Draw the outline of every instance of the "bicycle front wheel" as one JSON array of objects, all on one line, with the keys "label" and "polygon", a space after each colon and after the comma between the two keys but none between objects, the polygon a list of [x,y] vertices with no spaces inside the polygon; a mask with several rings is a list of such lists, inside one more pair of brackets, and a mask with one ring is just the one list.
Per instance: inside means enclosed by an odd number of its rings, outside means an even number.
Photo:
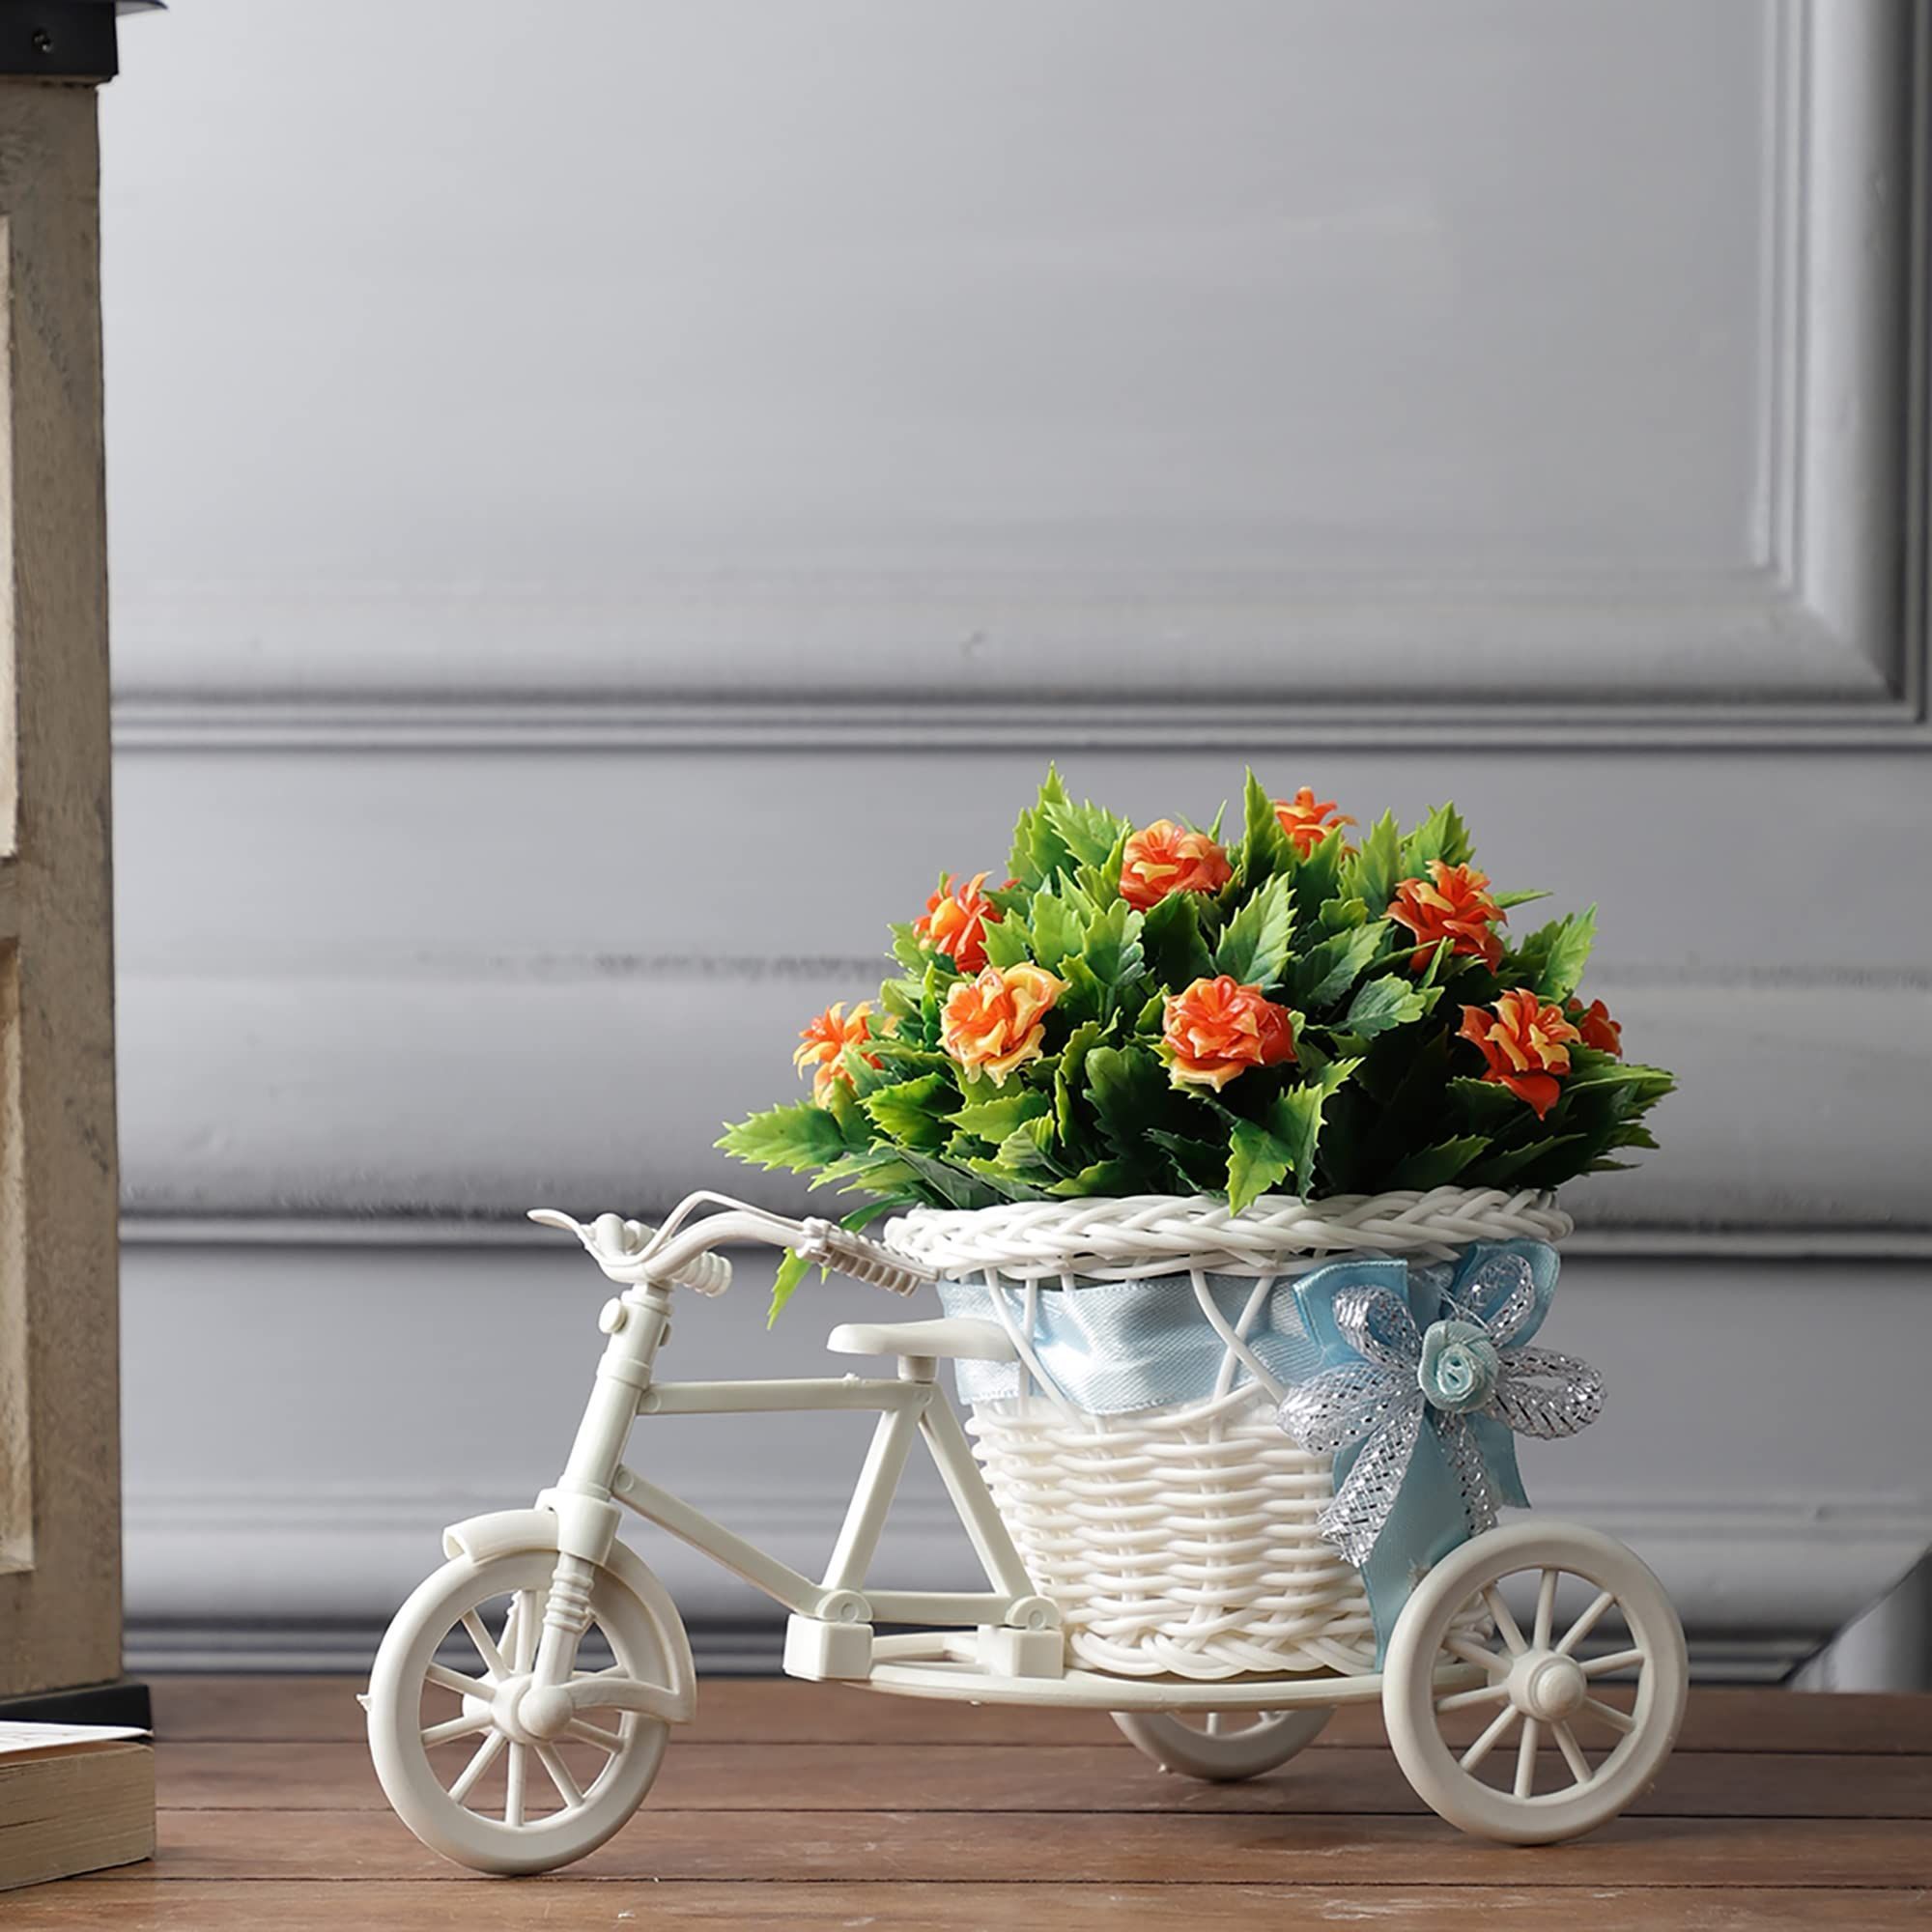
[{"label": "bicycle front wheel", "polygon": [[[589,1708],[554,1742],[518,1741],[501,1723],[497,1692],[504,1684],[530,1670],[556,1554],[540,1548],[478,1560],[458,1556],[425,1580],[399,1610],[378,1651],[366,1702],[371,1750],[380,1782],[394,1810],[422,1842],[456,1862],[483,1871],[522,1875],[568,1865],[607,1841],[639,1808],[655,1779],[668,1736],[666,1722],[636,1712]],[[591,1627],[608,1644],[616,1673],[661,1684],[668,1676],[662,1646],[644,1605],[609,1571],[599,1571],[591,1596]],[[601,1673],[579,1667],[572,1681],[593,1680]]]}]

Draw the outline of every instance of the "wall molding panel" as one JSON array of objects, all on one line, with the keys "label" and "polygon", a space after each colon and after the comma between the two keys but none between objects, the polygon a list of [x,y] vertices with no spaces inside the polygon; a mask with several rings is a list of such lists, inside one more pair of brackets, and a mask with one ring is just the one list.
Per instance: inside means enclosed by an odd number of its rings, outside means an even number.
[{"label": "wall molding panel", "polygon": [[594,590],[582,581],[167,580],[124,569],[117,597],[121,743],[143,750],[692,746],[1391,744],[1918,744],[1925,739],[1924,498],[1927,44],[1924,11],[1900,0],[1775,0],[1762,44],[1759,482],[1747,506],[1749,559],[1500,567],[1406,561],[1399,527],[1372,562],[1324,571],[1213,561],[1148,565],[1130,541],[1101,568],[1058,556],[1052,569],[923,560],[882,526],[838,566],[779,568],[723,549],[701,566],[641,558]]}]

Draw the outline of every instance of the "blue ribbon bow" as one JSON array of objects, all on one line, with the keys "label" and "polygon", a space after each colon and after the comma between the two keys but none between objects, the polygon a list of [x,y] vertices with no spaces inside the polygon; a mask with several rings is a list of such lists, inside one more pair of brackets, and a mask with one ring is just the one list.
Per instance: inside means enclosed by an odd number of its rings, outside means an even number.
[{"label": "blue ribbon bow", "polygon": [[1412,1265],[1397,1259],[1344,1261],[1316,1269],[1295,1285],[1305,1333],[1321,1350],[1319,1368],[1290,1389],[1279,1410],[1283,1428],[1311,1453],[1333,1453],[1335,1496],[1319,1520],[1321,1531],[1363,1576],[1381,1653],[1410,1590],[1430,1567],[1464,1540],[1494,1524],[1498,1505],[1527,1506],[1516,1458],[1515,1434],[1550,1437],[1574,1434],[1601,1412],[1604,1385],[1593,1368],[1573,1357],[1526,1347],[1547,1314],[1559,1267],[1554,1249],[1542,1242],[1475,1244],[1456,1264]]}]

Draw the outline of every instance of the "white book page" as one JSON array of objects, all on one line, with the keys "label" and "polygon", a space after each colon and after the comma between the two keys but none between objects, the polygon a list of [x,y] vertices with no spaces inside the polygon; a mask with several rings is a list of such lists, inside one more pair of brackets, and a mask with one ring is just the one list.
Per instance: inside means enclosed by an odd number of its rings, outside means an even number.
[{"label": "white book page", "polygon": [[0,1764],[23,1758],[71,1751],[115,1742],[145,1739],[150,1734],[138,1727],[23,1722],[0,1720]]}]

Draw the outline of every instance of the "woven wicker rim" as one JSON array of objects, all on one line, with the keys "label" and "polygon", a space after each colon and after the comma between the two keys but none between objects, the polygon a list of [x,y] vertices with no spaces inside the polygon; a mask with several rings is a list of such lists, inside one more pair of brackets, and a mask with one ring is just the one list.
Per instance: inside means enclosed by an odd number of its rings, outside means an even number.
[{"label": "woven wicker rim", "polygon": [[1312,1201],[1282,1195],[1265,1195],[1238,1214],[1212,1197],[1143,1196],[1010,1204],[971,1210],[919,1208],[892,1221],[885,1236],[892,1246],[948,1275],[990,1271],[1021,1282],[1065,1279],[1127,1280],[1157,1272],[1198,1270],[1251,1276],[1302,1272],[1336,1255],[1376,1253],[1445,1261],[1472,1242],[1523,1238],[1556,1242],[1574,1226],[1546,1192],[1444,1187]]}]

